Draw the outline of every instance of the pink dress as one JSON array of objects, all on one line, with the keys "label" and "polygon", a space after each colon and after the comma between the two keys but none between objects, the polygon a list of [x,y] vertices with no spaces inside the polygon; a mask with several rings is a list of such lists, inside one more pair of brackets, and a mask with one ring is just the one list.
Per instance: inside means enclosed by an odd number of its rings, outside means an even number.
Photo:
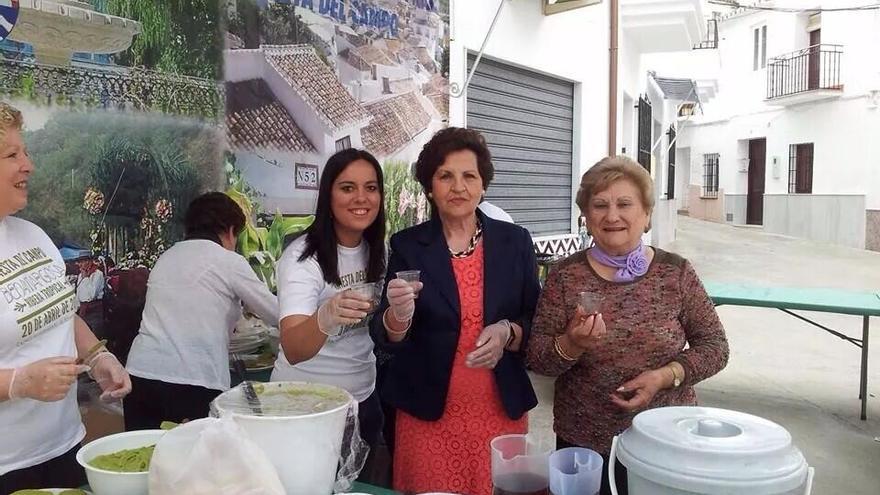
[{"label": "pink dress", "polygon": [[437,421],[423,421],[399,410],[397,414],[393,483],[395,489],[404,493],[417,493],[440,491],[470,495],[492,495],[490,441],[498,435],[527,433],[527,414],[517,420],[511,420],[504,411],[492,369],[472,369],[465,366],[466,356],[475,349],[475,343],[483,327],[483,250],[481,241],[472,255],[452,261],[461,307],[460,335],[453,364],[448,394],[443,416]]}]

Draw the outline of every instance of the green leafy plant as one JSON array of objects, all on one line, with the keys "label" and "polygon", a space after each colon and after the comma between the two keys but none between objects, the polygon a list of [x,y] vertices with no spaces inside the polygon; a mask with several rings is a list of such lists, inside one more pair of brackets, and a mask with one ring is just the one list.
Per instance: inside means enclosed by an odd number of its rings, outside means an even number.
[{"label": "green leafy plant", "polygon": [[241,207],[247,219],[247,223],[237,239],[237,251],[245,257],[257,275],[274,294],[277,289],[275,271],[276,265],[283,251],[284,241],[287,236],[294,235],[303,231],[315,220],[313,215],[302,217],[285,217],[276,211],[269,226],[261,226],[254,222],[255,214],[255,205],[246,192],[248,188],[244,180],[239,177],[231,184],[226,193]]},{"label": "green leafy plant", "polygon": [[383,167],[386,216],[386,232],[388,237],[399,231],[427,220],[427,201],[422,191],[421,185],[417,182],[411,173],[409,164],[401,161],[387,161]]}]

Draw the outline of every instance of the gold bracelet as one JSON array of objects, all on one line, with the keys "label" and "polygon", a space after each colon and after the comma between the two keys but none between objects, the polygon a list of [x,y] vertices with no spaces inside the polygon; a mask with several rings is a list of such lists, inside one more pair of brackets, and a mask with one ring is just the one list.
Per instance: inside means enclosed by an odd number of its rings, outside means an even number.
[{"label": "gold bracelet", "polygon": [[555,351],[563,360],[571,362],[577,360],[577,358],[572,357],[565,352],[562,348],[560,343],[560,339],[561,335],[557,335],[559,336],[554,337],[554,347]]},{"label": "gold bracelet", "polygon": [[389,325],[387,318],[390,308],[387,308],[383,315],[383,324],[385,328],[386,332],[392,335],[403,335],[407,334],[411,327],[412,319],[409,320],[405,329],[401,331],[392,330]]},{"label": "gold bracelet", "polygon": [[85,353],[84,357],[78,359],[76,364],[84,364],[89,365],[92,359],[102,352],[108,352],[106,345],[108,341],[106,339],[102,339],[96,343]]}]

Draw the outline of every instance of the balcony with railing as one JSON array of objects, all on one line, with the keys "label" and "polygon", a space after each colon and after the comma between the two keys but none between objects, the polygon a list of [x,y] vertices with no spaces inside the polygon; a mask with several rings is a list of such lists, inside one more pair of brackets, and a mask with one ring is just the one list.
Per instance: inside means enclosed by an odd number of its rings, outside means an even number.
[{"label": "balcony with railing", "polygon": [[717,49],[719,40],[718,27],[718,22],[717,13],[713,13],[713,18],[707,20],[706,37],[699,43],[694,45],[693,49],[696,50]]},{"label": "balcony with railing", "polygon": [[806,48],[770,59],[767,68],[767,94],[766,99],[770,104],[791,105],[841,96],[843,90],[843,83],[841,79],[841,61],[843,53],[843,45],[817,44]]}]

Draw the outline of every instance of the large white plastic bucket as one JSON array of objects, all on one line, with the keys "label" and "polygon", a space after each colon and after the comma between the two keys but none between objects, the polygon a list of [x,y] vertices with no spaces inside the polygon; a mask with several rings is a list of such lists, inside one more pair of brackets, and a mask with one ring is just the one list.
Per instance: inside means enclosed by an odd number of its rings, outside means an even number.
[{"label": "large white plastic bucket", "polygon": [[649,410],[636,416],[631,427],[619,436],[614,437],[607,467],[611,491],[617,495],[615,464],[619,461],[627,466],[628,495],[810,495],[814,471],[791,441],[789,433],[782,427],[765,419],[739,412],[712,408],[688,407],[669,407]]},{"label": "large white plastic bucket", "polygon": [[295,382],[269,382],[261,385],[265,391],[297,389],[312,390],[344,395],[347,400],[345,404],[323,412],[303,415],[282,416],[246,414],[239,407],[232,410],[224,408],[223,403],[246,403],[240,386],[225,392],[211,405],[221,417],[229,415],[245,430],[257,446],[263,450],[275,467],[288,495],[331,495],[333,491],[348,412],[354,399],[348,392],[333,386]]}]

